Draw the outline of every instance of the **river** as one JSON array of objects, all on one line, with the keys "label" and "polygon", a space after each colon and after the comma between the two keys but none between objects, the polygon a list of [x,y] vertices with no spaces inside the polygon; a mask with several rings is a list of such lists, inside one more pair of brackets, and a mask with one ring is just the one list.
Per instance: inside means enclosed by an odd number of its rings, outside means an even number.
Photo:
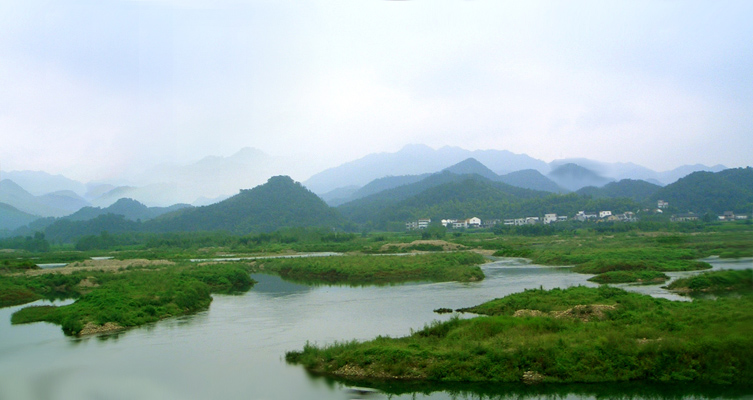
[{"label": "river", "polygon": [[[320,344],[353,339],[371,339],[378,335],[404,336],[434,320],[447,320],[451,315],[438,315],[432,311],[440,307],[455,308],[467,307],[529,288],[549,288],[582,285],[595,286],[585,280],[590,276],[572,273],[569,268],[541,267],[515,259],[505,259],[482,266],[487,277],[484,281],[473,283],[419,283],[385,286],[313,286],[290,283],[270,275],[252,275],[259,283],[242,295],[215,295],[209,310],[192,315],[171,319],[107,336],[72,338],[64,336],[59,326],[47,323],[10,326],[10,314],[24,306],[0,309],[0,400],[65,400],[178,399],[184,400],[225,399],[261,400],[266,399],[466,399],[489,398],[605,398],[598,385],[559,388],[508,386],[489,389],[464,386],[452,389],[424,387],[420,392],[376,393],[364,395],[353,392],[346,386],[326,379],[309,376],[300,366],[287,365],[284,360],[285,351],[301,349],[307,341]],[[630,398],[679,398],[663,389],[624,389]],[[731,261],[710,259],[715,268],[753,268],[753,259]],[[654,295],[676,298],[656,285],[629,288]],[[712,395],[716,398],[738,398],[745,395],[732,392]],[[691,393],[694,399],[707,396]]]}]

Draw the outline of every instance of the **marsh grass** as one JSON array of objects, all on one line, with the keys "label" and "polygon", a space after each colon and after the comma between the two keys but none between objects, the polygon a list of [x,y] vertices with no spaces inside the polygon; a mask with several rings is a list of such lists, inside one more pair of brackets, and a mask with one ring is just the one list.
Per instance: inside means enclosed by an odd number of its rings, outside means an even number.
[{"label": "marsh grass", "polygon": [[753,292],[753,269],[746,269],[744,270],[723,270],[706,272],[698,275],[673,281],[667,288],[671,290],[694,293],[695,292],[709,292],[713,293],[724,292]]},{"label": "marsh grass", "polygon": [[[383,378],[451,382],[519,382],[526,371],[540,374],[544,382],[616,382],[639,381],[664,382],[694,382],[749,385],[753,380],[753,338],[748,333],[753,327],[753,297],[726,298],[713,301],[672,302],[608,287],[594,288],[577,287],[563,290],[530,290],[480,305],[468,310],[487,315],[470,319],[454,318],[446,322],[434,322],[404,338],[378,338],[365,342],[347,342],[321,347],[308,345],[301,351],[287,353],[288,362],[300,364],[313,372],[356,379]],[[614,305],[613,309],[596,318],[583,319],[581,315],[567,314],[515,317],[516,310],[529,309],[545,312],[560,311],[587,304]]]},{"label": "marsh grass", "polygon": [[478,265],[486,261],[481,255],[469,252],[422,254],[410,255],[355,255],[332,257],[290,258],[286,259],[282,258],[265,260],[257,266],[260,271],[274,273],[286,279],[306,282],[362,285],[367,284],[384,284],[414,281],[432,281],[436,282],[451,281],[469,282],[482,280],[485,276]]},{"label": "marsh grass", "polygon": [[[77,335],[88,322],[98,326],[113,322],[122,327],[138,326],[172,316],[182,315],[206,309],[212,301],[210,293],[231,293],[248,290],[254,282],[246,271],[235,265],[188,266],[182,265],[159,268],[148,268],[123,271],[119,273],[87,271],[68,275],[52,274],[24,278],[17,286],[24,287],[38,297],[43,297],[60,290],[61,297],[78,297],[74,303],[57,307],[48,306],[23,308],[12,315],[11,322],[17,324],[44,321],[60,324],[66,334]],[[80,284],[85,280],[87,285]]]}]

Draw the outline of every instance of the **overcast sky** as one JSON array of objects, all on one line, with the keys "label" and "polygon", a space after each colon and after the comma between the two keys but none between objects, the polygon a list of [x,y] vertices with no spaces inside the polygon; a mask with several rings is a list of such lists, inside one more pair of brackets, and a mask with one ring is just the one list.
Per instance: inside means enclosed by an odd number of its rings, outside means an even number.
[{"label": "overcast sky", "polygon": [[753,1],[577,1],[425,0],[403,1],[358,0],[294,1],[67,1],[3,0],[0,4],[0,168],[4,170],[42,170],[84,180],[110,178],[163,162],[188,163],[209,155],[228,156],[247,146],[278,156],[291,156],[311,163],[294,178],[302,181],[320,170],[376,152],[393,152],[410,143],[478,149],[510,150],[548,161],[560,158],[582,157],[611,162],[634,162],[660,171],[695,163],[748,166],[753,156]]}]

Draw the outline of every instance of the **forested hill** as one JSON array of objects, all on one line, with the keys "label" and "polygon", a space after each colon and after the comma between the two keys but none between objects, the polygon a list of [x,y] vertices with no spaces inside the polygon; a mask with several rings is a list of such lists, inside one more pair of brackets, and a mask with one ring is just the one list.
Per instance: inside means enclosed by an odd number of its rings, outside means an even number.
[{"label": "forested hill", "polygon": [[669,202],[670,208],[678,212],[685,212],[721,214],[725,211],[732,211],[736,213],[750,213],[753,208],[753,167],[729,169],[718,172],[695,172],[661,189],[651,199],[655,201],[661,199]]},{"label": "forested hill", "polygon": [[500,181],[509,185],[529,189],[557,193],[563,193],[568,191],[561,187],[538,171],[533,169],[527,169],[509,173],[501,176],[495,180]]},{"label": "forested hill", "polygon": [[13,206],[0,202],[0,231],[5,230],[10,231],[25,225],[39,218],[38,216],[32,215],[19,210]]},{"label": "forested hill", "polygon": [[376,229],[395,229],[403,222],[423,218],[430,218],[434,221],[445,219],[463,219],[476,216],[483,220],[490,219],[519,218],[529,216],[542,216],[546,213],[557,213],[561,215],[571,215],[580,210],[611,210],[615,212],[631,211],[639,208],[639,204],[627,198],[605,198],[597,199],[576,194],[561,195],[515,187],[499,182],[491,181],[478,175],[457,175],[446,172],[433,176],[413,185],[408,185],[351,202],[339,207],[343,214],[358,223],[369,225]]},{"label": "forested hill", "polygon": [[598,187],[590,186],[579,189],[576,193],[583,195],[590,196],[594,198],[628,198],[639,203],[648,203],[652,197],[661,189],[661,186],[641,180],[624,179],[618,182],[611,182],[602,187]]},{"label": "forested hill", "polygon": [[408,199],[421,193],[431,188],[454,182],[459,182],[466,179],[479,179],[487,181],[489,180],[477,175],[459,175],[446,171],[433,174],[417,182],[390,189],[343,204],[337,208],[344,216],[358,223],[363,223],[369,221],[376,223],[381,223],[385,221],[381,214],[382,210],[393,208],[401,201]]},{"label": "forested hill", "polygon": [[549,193],[515,187],[499,182],[495,182],[476,174],[460,175],[445,171],[430,176],[418,182],[385,191],[344,204],[337,208],[355,223],[369,224],[379,229],[386,229],[397,223],[419,218],[441,219],[446,218],[464,218],[475,216],[482,218],[497,218],[502,207],[513,202],[544,197]]},{"label": "forested hill", "polygon": [[222,230],[239,234],[245,234],[251,232],[269,232],[284,227],[341,227],[346,223],[336,210],[328,206],[317,196],[287,176],[277,176],[271,178],[264,184],[248,190],[242,190],[239,194],[218,203],[207,206],[182,210],[164,215],[153,220],[144,223],[145,230],[159,232],[182,231],[207,231]]}]

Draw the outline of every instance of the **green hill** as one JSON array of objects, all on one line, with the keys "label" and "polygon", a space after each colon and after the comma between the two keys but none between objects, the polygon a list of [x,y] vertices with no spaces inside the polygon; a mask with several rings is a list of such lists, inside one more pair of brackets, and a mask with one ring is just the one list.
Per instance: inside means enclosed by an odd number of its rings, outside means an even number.
[{"label": "green hill", "polygon": [[561,187],[538,171],[533,169],[527,169],[506,174],[498,177],[497,180],[512,186],[514,186],[534,190],[558,193],[568,192],[567,190]]},{"label": "green hill", "polygon": [[378,228],[385,229],[391,223],[404,222],[411,219],[424,218],[440,219],[447,218],[467,218],[473,216],[481,218],[499,218],[500,213],[513,203],[545,197],[549,193],[514,187],[500,182],[496,182],[475,174],[460,175],[445,171],[429,176],[421,181],[382,192],[341,205],[338,209],[345,216],[358,223],[369,223]]},{"label": "green hill", "polygon": [[0,203],[0,230],[6,230],[11,231],[15,229],[26,225],[35,220],[39,219],[40,217],[23,212],[12,206],[4,203]]},{"label": "green hill", "polygon": [[644,203],[649,201],[662,187],[642,180],[624,179],[618,182],[611,182],[602,187],[598,187],[590,186],[579,189],[576,193],[583,195],[590,196],[594,198],[628,198],[639,203]]},{"label": "green hill", "polygon": [[238,194],[216,204],[173,212],[144,223],[146,231],[164,232],[175,231],[207,231],[222,230],[239,234],[254,232],[269,232],[284,227],[326,227],[343,226],[346,222],[337,212],[317,196],[287,176],[277,176],[269,179],[267,183],[248,190],[243,190]]},{"label": "green hill", "polygon": [[701,171],[693,173],[659,190],[650,199],[654,201],[661,199],[669,202],[671,209],[680,212],[692,212],[700,214],[708,212],[720,214],[726,211],[732,211],[736,213],[750,213],[753,208],[753,168],[748,167],[744,168],[728,169],[716,173]]}]

